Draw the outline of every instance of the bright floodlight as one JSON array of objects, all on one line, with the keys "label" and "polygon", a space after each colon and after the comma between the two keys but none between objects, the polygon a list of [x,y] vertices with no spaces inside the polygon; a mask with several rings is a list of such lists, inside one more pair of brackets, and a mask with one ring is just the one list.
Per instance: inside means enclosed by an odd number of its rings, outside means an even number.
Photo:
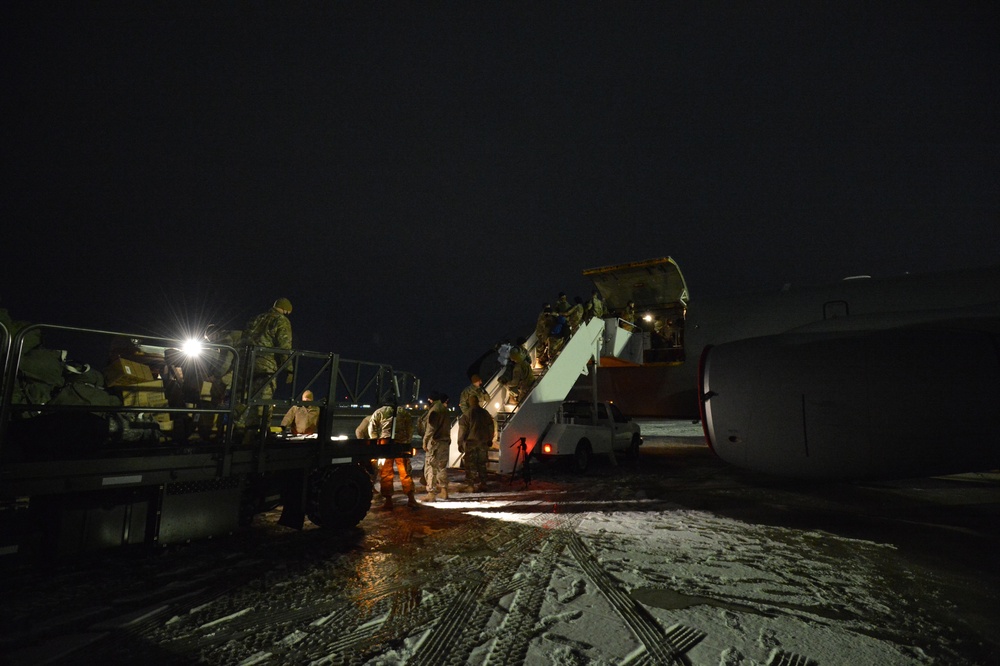
[{"label": "bright floodlight", "polygon": [[202,350],[202,345],[200,341],[195,339],[189,339],[184,342],[182,349],[185,354],[189,356],[196,356],[200,354]]},{"label": "bright floodlight", "polygon": [[653,320],[653,316],[652,315],[648,313],[643,316],[644,321],[649,322]]}]

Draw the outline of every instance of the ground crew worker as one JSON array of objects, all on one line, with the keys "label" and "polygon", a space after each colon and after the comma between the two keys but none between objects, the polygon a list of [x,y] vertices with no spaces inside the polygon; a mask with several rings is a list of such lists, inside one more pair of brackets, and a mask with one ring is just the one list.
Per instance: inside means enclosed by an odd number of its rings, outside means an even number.
[{"label": "ground crew worker", "polygon": [[482,492],[486,490],[488,454],[495,435],[495,427],[493,418],[487,410],[480,406],[477,397],[474,395],[469,398],[469,411],[459,418],[458,443],[459,451],[465,454],[464,463],[466,474],[466,484],[463,489],[464,492]]},{"label": "ground crew worker", "polygon": [[[164,350],[164,362],[161,372],[164,393],[169,407],[174,408],[195,407],[200,399],[201,379],[192,363],[186,363],[185,355],[180,349],[169,348]],[[186,443],[193,431],[194,423],[192,414],[173,413],[171,417],[172,425],[170,436],[175,443]]]},{"label": "ground crew worker", "polygon": [[[368,462],[365,470],[368,474],[371,480],[373,488],[373,495],[377,496],[381,495],[378,486],[378,462],[376,458]],[[360,440],[369,438],[369,425],[371,421],[372,415],[366,415],[355,429],[356,438]]]},{"label": "ground crew worker", "polygon": [[[320,414],[320,408],[314,405],[293,405],[286,413],[281,422],[281,428],[289,427],[292,435],[308,435],[316,433]],[[305,390],[300,398],[304,402],[311,402],[315,399],[312,391]]]},{"label": "ground crew worker", "polygon": [[[209,400],[202,406],[212,409],[220,409],[224,405],[232,384],[232,367],[234,356],[233,352],[210,346],[203,349],[199,358],[206,375],[204,380],[210,383]],[[202,339],[209,345],[225,345],[235,347],[243,332],[224,330],[210,323],[206,328]],[[207,440],[217,427],[221,430],[220,414],[201,414],[199,422],[199,430],[203,439]]]},{"label": "ground crew worker", "polygon": [[447,471],[450,443],[450,432],[452,421],[448,408],[449,397],[445,394],[433,393],[429,397],[432,403],[427,415],[426,429],[423,438],[423,446],[425,453],[424,474],[428,492],[423,501],[431,502],[438,498],[448,499],[448,484]]},{"label": "ground crew worker", "polygon": [[[254,317],[248,324],[241,337],[242,343],[248,346],[264,347],[291,350],[292,344],[292,329],[288,316],[292,310],[292,305],[288,298],[279,298],[274,303],[271,309]],[[276,381],[274,377],[278,367],[286,361],[289,356],[279,353],[264,352],[256,354],[251,380],[250,395],[261,401],[270,401],[276,389]],[[257,406],[245,410],[236,426],[243,425],[246,429],[246,442],[252,441],[254,428],[265,429],[269,427],[273,409],[270,405],[262,407]]]},{"label": "ground crew worker", "polygon": [[[384,405],[373,413],[368,426],[368,434],[371,439],[380,440],[392,439],[392,441],[409,446],[413,433],[412,417],[404,406],[393,407],[394,400],[390,398],[383,400]],[[411,474],[411,458],[385,458],[379,470],[380,493],[384,500],[381,510],[393,510],[393,498],[394,468],[399,474],[402,491],[407,497],[407,506],[414,508],[419,506],[415,498],[415,489]]]},{"label": "ground crew worker", "polygon": [[482,387],[482,378],[477,374],[471,375],[471,384],[462,391],[460,398],[459,406],[462,414],[468,413],[470,406],[470,397],[476,396],[478,405],[483,405],[487,404],[490,398],[488,393]]}]

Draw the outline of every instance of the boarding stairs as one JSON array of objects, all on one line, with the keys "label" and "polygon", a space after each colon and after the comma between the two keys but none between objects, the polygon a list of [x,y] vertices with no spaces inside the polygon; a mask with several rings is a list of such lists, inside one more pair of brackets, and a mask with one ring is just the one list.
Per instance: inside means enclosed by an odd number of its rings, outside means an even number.
[{"label": "boarding stairs", "polygon": [[[630,348],[631,332],[620,327],[618,318],[593,319],[583,324],[566,342],[556,359],[546,369],[536,368],[536,383],[519,405],[508,404],[506,387],[499,383],[499,372],[482,385],[491,398],[486,408],[497,420],[499,440],[490,451],[489,470],[505,474],[513,472],[520,439],[524,436],[529,454],[539,440],[579,377],[597,371],[590,367],[590,362],[601,357],[602,351],[610,342],[611,348],[605,351],[625,353]],[[462,456],[457,449],[458,426],[456,421],[451,431],[450,467],[460,466]],[[535,359],[536,337],[532,336],[524,345]]]}]

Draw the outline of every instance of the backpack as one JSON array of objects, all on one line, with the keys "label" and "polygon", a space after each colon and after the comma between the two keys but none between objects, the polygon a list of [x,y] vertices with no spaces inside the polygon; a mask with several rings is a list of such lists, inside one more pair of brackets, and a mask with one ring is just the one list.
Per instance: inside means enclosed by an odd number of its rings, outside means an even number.
[{"label": "backpack", "polygon": [[412,439],[413,431],[412,417],[405,407],[397,407],[395,422],[395,428],[396,434],[395,441],[402,443],[408,443]]}]

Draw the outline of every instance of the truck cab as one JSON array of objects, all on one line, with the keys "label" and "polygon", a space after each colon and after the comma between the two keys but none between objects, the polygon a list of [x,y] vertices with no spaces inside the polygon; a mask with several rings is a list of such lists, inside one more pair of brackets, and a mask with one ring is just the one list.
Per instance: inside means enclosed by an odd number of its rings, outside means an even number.
[{"label": "truck cab", "polygon": [[623,414],[613,402],[605,401],[568,400],[563,402],[552,421],[546,428],[532,454],[542,460],[570,459],[575,470],[582,472],[587,469],[595,455],[607,455],[614,464],[620,454],[629,459],[635,459],[642,443],[641,431],[638,425]]}]

